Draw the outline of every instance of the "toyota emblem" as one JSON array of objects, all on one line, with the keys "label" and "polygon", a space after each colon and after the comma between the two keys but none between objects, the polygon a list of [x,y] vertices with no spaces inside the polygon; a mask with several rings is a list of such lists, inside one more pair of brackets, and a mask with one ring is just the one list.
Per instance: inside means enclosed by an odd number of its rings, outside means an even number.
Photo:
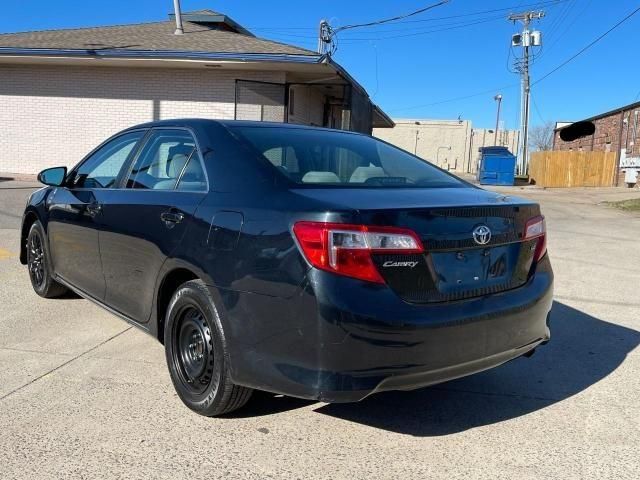
[{"label": "toyota emblem", "polygon": [[472,231],[473,238],[476,243],[480,245],[485,245],[489,243],[491,239],[491,230],[485,225],[479,225]]}]

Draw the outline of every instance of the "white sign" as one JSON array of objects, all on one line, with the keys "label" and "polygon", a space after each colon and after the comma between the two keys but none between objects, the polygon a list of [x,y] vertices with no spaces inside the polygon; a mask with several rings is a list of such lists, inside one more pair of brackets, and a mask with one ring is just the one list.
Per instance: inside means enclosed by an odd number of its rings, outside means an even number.
[{"label": "white sign", "polygon": [[620,168],[640,168],[640,157],[626,157],[626,149],[621,149],[620,164]]}]

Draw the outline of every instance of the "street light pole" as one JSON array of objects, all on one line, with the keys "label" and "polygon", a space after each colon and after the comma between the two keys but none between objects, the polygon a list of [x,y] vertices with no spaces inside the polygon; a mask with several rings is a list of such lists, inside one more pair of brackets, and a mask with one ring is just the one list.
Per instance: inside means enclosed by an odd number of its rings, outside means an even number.
[{"label": "street light pole", "polygon": [[501,107],[502,95],[498,94],[494,96],[494,99],[497,103],[497,107],[496,124],[494,134],[494,146],[497,146],[497,143],[499,124]]}]

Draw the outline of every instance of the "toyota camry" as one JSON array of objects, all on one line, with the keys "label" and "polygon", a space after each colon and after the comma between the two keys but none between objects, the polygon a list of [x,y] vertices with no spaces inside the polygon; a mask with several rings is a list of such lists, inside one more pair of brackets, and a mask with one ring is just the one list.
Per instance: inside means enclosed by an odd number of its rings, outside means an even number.
[{"label": "toyota camry", "polygon": [[129,128],[106,140],[70,170],[65,167],[46,168],[38,177],[45,187],[31,194],[23,216],[20,259],[27,267],[35,293],[50,299],[71,290],[152,335],[164,345],[169,373],[178,395],[190,409],[207,416],[225,414],[244,405],[254,389],[327,402],[354,402],[381,391],[416,389],[489,369],[526,354],[549,340],[548,317],[552,302],[553,275],[546,249],[546,225],[537,203],[480,189],[415,156],[368,135],[288,124],[190,119],[153,122]]}]

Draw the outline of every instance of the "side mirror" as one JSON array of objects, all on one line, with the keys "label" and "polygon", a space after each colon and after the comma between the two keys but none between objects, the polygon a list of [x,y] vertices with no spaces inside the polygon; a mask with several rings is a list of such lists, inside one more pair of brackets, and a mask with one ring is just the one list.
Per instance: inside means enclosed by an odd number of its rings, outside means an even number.
[{"label": "side mirror", "polygon": [[63,185],[67,174],[67,167],[54,167],[43,170],[39,173],[37,177],[38,181],[46,185],[55,186],[59,186]]}]

